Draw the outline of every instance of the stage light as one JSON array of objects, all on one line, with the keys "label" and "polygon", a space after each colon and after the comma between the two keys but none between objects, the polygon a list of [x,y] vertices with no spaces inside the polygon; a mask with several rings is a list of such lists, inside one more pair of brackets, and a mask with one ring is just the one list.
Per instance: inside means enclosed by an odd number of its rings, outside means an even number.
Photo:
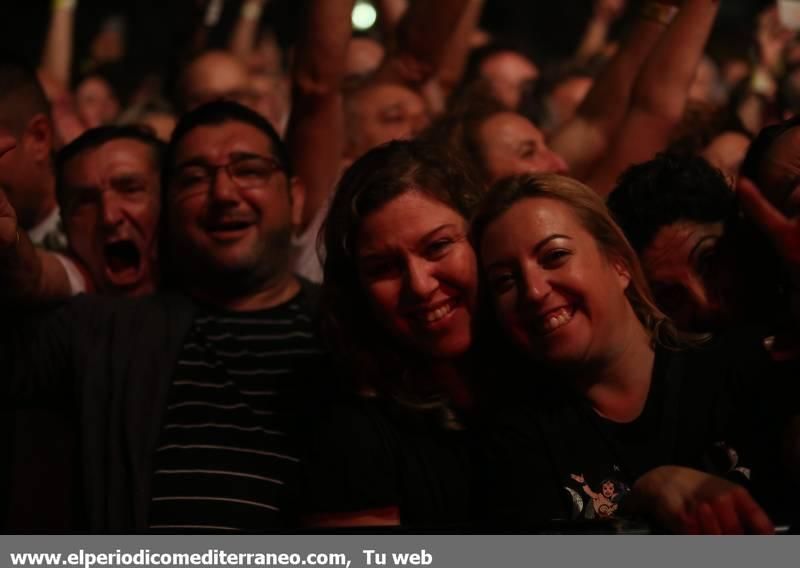
[{"label": "stage light", "polygon": [[359,0],[354,7],[352,14],[352,22],[353,26],[356,30],[363,31],[370,29],[375,25],[377,18],[377,12],[374,6],[370,2],[363,0]]}]

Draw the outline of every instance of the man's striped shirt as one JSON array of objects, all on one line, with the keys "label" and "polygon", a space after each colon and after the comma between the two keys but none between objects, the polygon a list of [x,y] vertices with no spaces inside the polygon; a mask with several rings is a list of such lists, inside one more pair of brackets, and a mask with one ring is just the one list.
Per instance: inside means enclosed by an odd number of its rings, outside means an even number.
[{"label": "man's striped shirt", "polygon": [[295,476],[299,461],[292,424],[298,414],[296,404],[302,387],[296,372],[299,363],[319,353],[310,316],[298,297],[286,304],[265,311],[244,313],[199,309],[179,360],[169,398],[160,441],[156,454],[150,521],[154,530],[235,532],[269,530],[283,527],[291,483]]}]

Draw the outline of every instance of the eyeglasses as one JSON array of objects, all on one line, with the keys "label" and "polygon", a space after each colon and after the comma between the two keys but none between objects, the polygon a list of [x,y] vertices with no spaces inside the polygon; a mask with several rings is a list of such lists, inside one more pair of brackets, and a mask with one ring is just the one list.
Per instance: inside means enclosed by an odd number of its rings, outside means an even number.
[{"label": "eyeglasses", "polygon": [[274,159],[266,156],[246,156],[232,159],[229,163],[218,165],[213,165],[205,163],[190,163],[177,168],[173,177],[175,186],[179,189],[207,189],[211,184],[212,180],[216,178],[218,170],[224,169],[235,185],[241,189],[253,189],[265,186],[275,172],[282,169],[281,165]]}]

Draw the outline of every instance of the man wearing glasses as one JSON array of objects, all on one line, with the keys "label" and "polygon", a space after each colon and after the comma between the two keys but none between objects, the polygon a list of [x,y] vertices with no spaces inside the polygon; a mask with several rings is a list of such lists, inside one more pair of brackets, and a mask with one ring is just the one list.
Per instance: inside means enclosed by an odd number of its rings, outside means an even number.
[{"label": "man wearing glasses", "polygon": [[[0,331],[0,365],[9,379],[3,382],[6,397],[38,399],[60,393],[77,393],[82,458],[82,515],[89,530],[262,531],[286,527],[290,510],[289,498],[298,462],[294,426],[303,389],[297,369],[319,353],[312,327],[313,287],[295,277],[289,269],[289,239],[302,207],[302,190],[291,176],[285,149],[269,123],[253,111],[232,102],[211,102],[189,113],[178,124],[164,159],[161,256],[163,293],[134,300],[82,297],[40,318],[20,317]],[[0,273],[13,267],[14,257],[29,243],[23,238],[0,247]]]}]

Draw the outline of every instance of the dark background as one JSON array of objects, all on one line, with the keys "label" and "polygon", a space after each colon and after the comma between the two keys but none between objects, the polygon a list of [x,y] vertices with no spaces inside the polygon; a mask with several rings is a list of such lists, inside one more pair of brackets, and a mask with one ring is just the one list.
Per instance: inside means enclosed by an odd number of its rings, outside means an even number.
[{"label": "dark background", "polygon": [[[103,21],[110,15],[123,13],[126,17],[129,60],[125,66],[133,74],[139,75],[146,70],[167,71],[174,55],[179,52],[178,46],[183,45],[192,27],[200,0],[80,0],[77,17],[75,66],[84,58],[90,41]],[[535,53],[557,56],[568,54],[575,47],[591,12],[592,0],[487,0],[483,26],[491,32],[500,30],[512,39],[528,43]],[[3,8],[0,17],[0,48],[21,53],[32,61],[37,61],[43,45],[51,0],[2,0]],[[741,41],[745,43],[752,32],[752,17],[767,0],[721,0],[723,4],[716,35],[724,37],[724,42]],[[304,0],[272,0],[264,19],[274,23],[283,43],[291,43],[303,8]],[[211,44],[221,43],[238,11],[240,0],[226,0],[222,24],[210,36]]]}]

